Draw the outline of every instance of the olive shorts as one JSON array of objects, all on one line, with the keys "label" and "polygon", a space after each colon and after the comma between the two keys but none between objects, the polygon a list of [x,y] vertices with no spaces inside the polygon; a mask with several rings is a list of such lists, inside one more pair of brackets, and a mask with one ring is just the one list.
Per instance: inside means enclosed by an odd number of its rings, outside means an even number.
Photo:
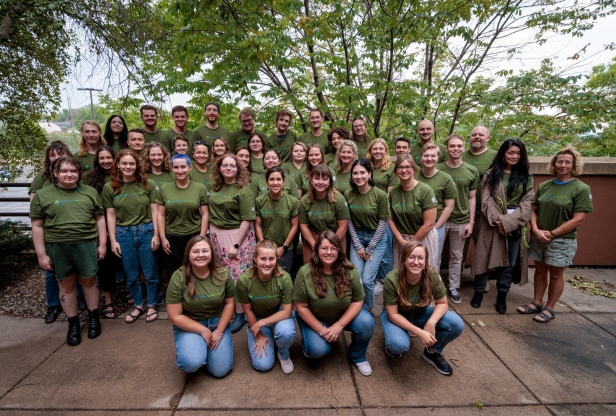
[{"label": "olive shorts", "polygon": [[96,238],[77,244],[51,243],[47,242],[45,244],[47,255],[51,258],[53,271],[58,281],[61,281],[74,274],[77,274],[84,278],[90,278],[96,275],[98,271],[97,249],[98,239]]},{"label": "olive shorts", "polygon": [[577,239],[557,237],[548,243],[542,243],[536,239],[535,235],[531,235],[528,253],[529,257],[535,261],[539,261],[555,267],[567,267],[571,265],[577,249]]}]

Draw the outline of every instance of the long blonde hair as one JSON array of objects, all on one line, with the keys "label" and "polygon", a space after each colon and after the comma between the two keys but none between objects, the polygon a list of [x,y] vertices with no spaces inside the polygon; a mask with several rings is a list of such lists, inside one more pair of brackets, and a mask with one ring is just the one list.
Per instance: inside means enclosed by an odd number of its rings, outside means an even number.
[{"label": "long blonde hair", "polygon": [[411,306],[409,299],[409,285],[406,280],[406,260],[411,254],[415,248],[422,247],[425,253],[425,266],[422,272],[420,281],[423,282],[420,295],[420,301],[416,306],[421,308],[429,306],[435,298],[433,296],[432,281],[430,276],[432,267],[428,266],[429,260],[429,254],[427,248],[420,242],[414,241],[407,244],[401,251],[399,265],[397,273],[398,280],[397,289],[397,302],[404,306]]},{"label": "long blonde hair", "polygon": [[387,143],[383,138],[377,138],[371,141],[367,149],[366,159],[371,163],[373,170],[377,168],[374,164],[372,158],[371,151],[375,144],[380,143],[385,147],[385,153],[383,157],[383,160],[381,164],[378,168],[382,171],[385,171],[389,169],[393,163],[389,155],[389,149]]},{"label": "long blonde hair", "polygon": [[92,120],[87,120],[82,123],[80,127],[80,131],[82,134],[79,144],[78,156],[84,156],[88,154],[88,151],[85,139],[83,136],[83,130],[85,125],[91,125],[97,128],[99,135],[99,147],[107,144],[107,143],[103,136],[101,126],[96,122]]}]

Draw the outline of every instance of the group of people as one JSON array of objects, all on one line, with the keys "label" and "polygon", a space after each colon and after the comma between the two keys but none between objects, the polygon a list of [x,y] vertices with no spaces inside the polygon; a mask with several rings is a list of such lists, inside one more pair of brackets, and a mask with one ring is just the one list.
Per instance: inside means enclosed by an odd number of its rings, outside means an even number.
[{"label": "group of people", "polygon": [[[159,307],[166,302],[174,333],[178,367],[188,373],[204,367],[217,378],[226,375],[233,368],[232,335],[247,324],[248,348],[255,370],[268,371],[278,360],[285,374],[294,371],[289,351],[299,327],[304,356],[317,359],[327,354],[343,329],[352,332],[348,358],[365,377],[373,372],[365,354],[376,325],[372,313],[377,293],[384,293],[380,320],[388,356],[397,357],[409,349],[411,337],[417,336],[425,347],[422,357],[445,376],[454,371],[442,356],[443,348],[462,333],[464,325],[458,314],[449,311],[447,299],[459,304],[461,275],[470,239],[476,244],[471,267],[475,291],[470,305],[480,309],[490,279],[496,280],[498,313],[506,313],[506,298],[512,283],[526,284],[528,256],[536,263],[534,300],[516,309],[545,324],[555,318],[555,305],[564,288],[563,272],[576,254],[576,229],[592,207],[590,188],[576,177],[583,171],[580,155],[571,146],[558,151],[548,166],[555,178],[539,185],[536,193],[524,143],[515,139],[506,140],[497,151],[488,148],[489,131],[481,125],[471,131],[468,150],[464,137],[450,134],[442,144],[434,142],[434,125],[428,120],[419,121],[417,144],[403,137],[393,142],[397,160],[390,159],[387,140],[368,137],[365,118],[353,118],[350,131],[340,126],[325,132],[321,110],[309,112],[310,130],[298,137],[290,129],[294,115],[285,109],[276,113],[275,132],[268,137],[255,129],[255,112],[246,108],[239,113],[240,129],[232,132],[218,124],[220,105],[211,102],[205,106],[206,124],[193,132],[186,129],[188,110],[180,106],[172,108],[173,129],[166,131],[157,130],[157,108],[147,105],[140,108],[143,127],[129,130],[122,116],[111,115],[104,131],[93,120],[82,123],[79,150],[75,157],[63,142],[52,142],[46,149],[43,169],[30,186],[33,239],[40,266],[45,270],[48,310],[44,320],[54,322],[61,308],[69,320],[68,345],[81,343],[78,309],[88,309],[88,338],[101,335],[100,318],[116,318],[111,298],[118,281],[125,280],[132,308],[125,321],[131,325],[144,314],[147,323],[157,320]],[[449,240],[449,280],[446,286],[439,274],[444,241]],[[99,289],[104,295],[104,306],[99,310]],[[296,256],[300,236],[304,251]]]}]

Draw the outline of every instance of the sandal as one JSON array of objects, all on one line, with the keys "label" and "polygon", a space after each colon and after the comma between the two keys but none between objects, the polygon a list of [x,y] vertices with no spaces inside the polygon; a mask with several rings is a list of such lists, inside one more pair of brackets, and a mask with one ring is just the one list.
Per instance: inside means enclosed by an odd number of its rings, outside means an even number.
[{"label": "sandal", "polygon": [[153,307],[149,307],[148,310],[149,308],[148,313],[150,309],[154,310],[154,312],[146,314],[146,322],[149,323],[156,321],[158,318],[158,314],[157,310]]},{"label": "sandal", "polygon": [[[544,309],[543,306],[538,304],[533,301],[529,304],[521,305],[517,308],[517,312],[523,314],[531,314],[535,313],[535,314],[540,312]],[[529,305],[534,305],[536,309],[534,309]],[[524,310],[520,310],[521,307]]]},{"label": "sandal", "polygon": [[[125,319],[126,323],[132,324],[133,323],[144,313],[144,311],[142,307],[135,307],[126,317]],[[132,314],[136,311],[138,311],[137,315]]]},{"label": "sandal", "polygon": [[126,297],[127,303],[130,306],[134,305],[134,303],[135,303],[133,298],[129,292]]},{"label": "sandal", "polygon": [[[547,323],[554,319],[555,319],[555,315],[556,315],[554,311],[546,307],[544,307],[542,312],[541,312],[534,317],[533,320],[540,323]],[[545,311],[550,312],[551,316],[545,313]],[[537,319],[538,317],[543,318],[541,319]]]},{"label": "sandal", "polygon": [[110,303],[111,304],[107,304],[103,305],[103,308],[101,312],[101,317],[104,319],[115,319],[116,315],[114,311],[113,305]]}]

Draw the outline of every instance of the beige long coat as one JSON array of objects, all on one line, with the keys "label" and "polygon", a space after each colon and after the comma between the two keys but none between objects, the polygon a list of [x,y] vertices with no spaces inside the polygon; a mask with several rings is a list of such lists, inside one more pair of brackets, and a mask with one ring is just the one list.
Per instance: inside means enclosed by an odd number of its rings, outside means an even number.
[{"label": "beige long coat", "polygon": [[[513,283],[518,283],[518,275],[520,286],[528,283],[528,261],[527,248],[524,243],[528,238],[530,228],[529,224],[532,214],[532,202],[534,198],[534,190],[530,189],[523,197],[512,214],[507,214],[506,189],[501,181],[494,198],[491,194],[487,182],[487,171],[481,183],[482,207],[482,214],[479,221],[479,234],[471,267],[471,275],[476,275],[488,272],[498,267],[509,267],[508,257],[507,238],[499,233],[497,225],[491,225],[500,218],[506,234],[523,226],[522,239],[517,266],[514,271]],[[501,204],[497,197],[503,200]]]}]

